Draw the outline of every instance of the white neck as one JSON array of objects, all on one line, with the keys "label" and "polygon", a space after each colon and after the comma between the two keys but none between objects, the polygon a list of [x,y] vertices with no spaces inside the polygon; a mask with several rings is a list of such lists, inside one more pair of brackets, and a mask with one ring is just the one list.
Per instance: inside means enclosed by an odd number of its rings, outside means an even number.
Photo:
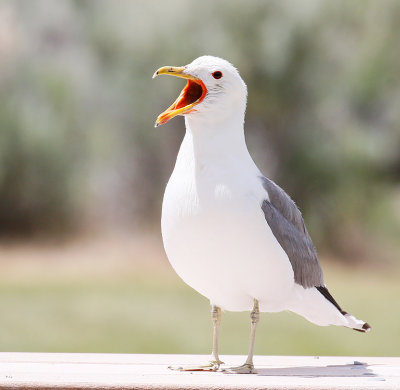
[{"label": "white neck", "polygon": [[250,158],[245,141],[243,124],[244,122],[244,113],[240,112],[229,116],[218,122],[212,122],[201,117],[185,117],[186,131],[186,138],[192,145],[195,163],[205,164],[214,161],[220,161],[228,159],[246,158]]}]

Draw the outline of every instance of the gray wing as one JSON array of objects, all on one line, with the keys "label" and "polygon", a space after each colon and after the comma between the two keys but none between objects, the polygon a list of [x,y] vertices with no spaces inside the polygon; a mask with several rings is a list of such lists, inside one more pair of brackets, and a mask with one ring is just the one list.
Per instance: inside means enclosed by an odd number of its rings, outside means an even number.
[{"label": "gray wing", "polygon": [[264,213],[265,218],[275,237],[281,246],[285,251],[291,263],[294,273],[294,279],[296,283],[306,288],[317,286],[324,286],[323,275],[318,259],[316,251],[305,225],[301,213],[292,199],[278,186],[270,180],[262,176],[261,178],[263,187],[267,191],[269,199],[264,200],[261,207]]}]

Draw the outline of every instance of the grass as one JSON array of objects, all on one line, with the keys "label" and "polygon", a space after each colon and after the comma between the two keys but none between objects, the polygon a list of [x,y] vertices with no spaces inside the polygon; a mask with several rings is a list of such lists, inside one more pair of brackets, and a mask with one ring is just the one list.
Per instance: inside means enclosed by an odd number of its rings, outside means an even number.
[{"label": "grass", "polygon": [[[0,351],[147,353],[210,353],[212,333],[208,301],[183,283],[166,265],[165,259],[163,265],[144,267],[117,267],[112,270],[97,273],[95,266],[72,273],[41,272],[42,263],[36,272],[3,272],[0,276]],[[326,279],[333,294],[346,310],[369,322],[373,329],[366,335],[345,328],[333,327],[319,327],[292,313],[262,314],[256,341],[255,354],[324,355],[389,356],[400,356],[400,306],[397,300],[400,295],[400,285],[397,272],[385,273],[372,269],[363,270],[334,265],[324,264]],[[223,313],[220,351],[224,354],[246,354],[248,346],[249,326],[248,313],[228,313]]]}]

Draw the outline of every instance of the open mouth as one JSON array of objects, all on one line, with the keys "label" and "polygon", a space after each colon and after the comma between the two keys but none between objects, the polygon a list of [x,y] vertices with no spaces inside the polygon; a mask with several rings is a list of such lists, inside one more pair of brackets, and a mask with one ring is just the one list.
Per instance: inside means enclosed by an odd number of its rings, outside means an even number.
[{"label": "open mouth", "polygon": [[166,74],[187,79],[187,84],[181,92],[179,96],[170,107],[158,116],[155,125],[156,127],[164,124],[177,115],[183,115],[195,111],[194,107],[204,99],[207,93],[207,88],[201,80],[184,72],[184,68],[172,67],[164,67],[155,72],[154,77],[161,74]]}]

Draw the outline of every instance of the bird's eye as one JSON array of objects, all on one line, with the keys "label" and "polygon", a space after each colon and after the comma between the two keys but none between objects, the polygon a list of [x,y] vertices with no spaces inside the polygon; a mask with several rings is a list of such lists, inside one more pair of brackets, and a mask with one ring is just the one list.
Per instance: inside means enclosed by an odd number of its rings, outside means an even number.
[{"label": "bird's eye", "polygon": [[216,71],[212,73],[212,76],[216,79],[220,79],[222,76],[222,72],[218,71]]}]

